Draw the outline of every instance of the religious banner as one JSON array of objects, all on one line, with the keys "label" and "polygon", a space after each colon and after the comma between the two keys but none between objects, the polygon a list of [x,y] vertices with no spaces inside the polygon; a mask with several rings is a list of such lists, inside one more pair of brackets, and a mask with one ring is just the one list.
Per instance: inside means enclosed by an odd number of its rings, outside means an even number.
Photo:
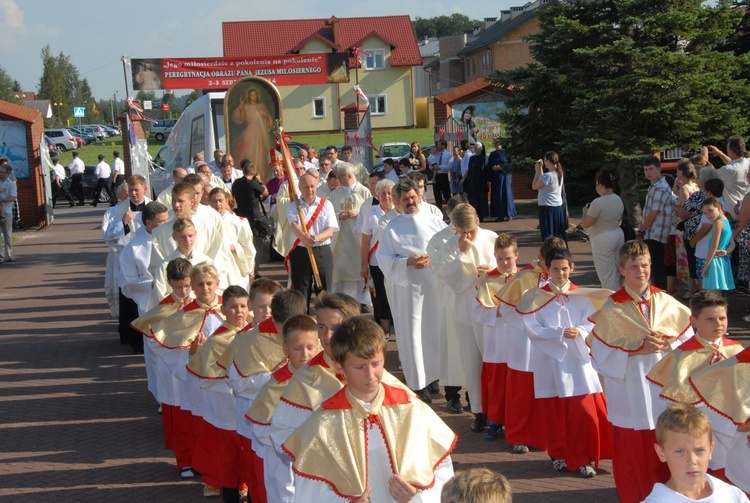
[{"label": "religious banner", "polygon": [[228,90],[224,101],[226,128],[226,148],[238,166],[243,159],[249,159],[256,168],[261,180],[269,180],[271,176],[269,165],[270,151],[275,147],[275,135],[276,121],[282,119],[281,99],[277,88],[265,78],[247,77],[235,82]]},{"label": "religious banner", "polygon": [[496,101],[492,102],[452,104],[452,117],[469,132],[467,139],[471,142],[478,140],[482,142],[486,148],[496,138],[505,136],[506,126],[500,117],[507,109],[503,101]]},{"label": "religious banner", "polygon": [[[29,166],[28,159],[29,153],[26,138],[26,123],[19,121],[0,121],[0,158],[7,159],[11,167],[16,178],[29,178]],[[46,149],[46,143],[42,144]]]},{"label": "religious banner", "polygon": [[233,58],[185,58],[131,59],[133,90],[226,89],[243,77],[263,77],[275,85],[280,86],[314,85],[349,82],[349,53],[323,53],[319,54],[292,54],[263,57]]}]

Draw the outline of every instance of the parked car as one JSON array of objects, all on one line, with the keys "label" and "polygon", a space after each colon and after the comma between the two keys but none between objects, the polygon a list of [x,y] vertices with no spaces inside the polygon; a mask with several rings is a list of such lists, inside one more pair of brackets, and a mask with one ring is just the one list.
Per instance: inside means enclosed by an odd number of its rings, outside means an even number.
[{"label": "parked car", "polygon": [[169,149],[169,145],[163,145],[159,150],[154,158],[151,162],[163,168],[166,162],[167,156]]},{"label": "parked car", "polygon": [[149,138],[153,138],[159,142],[164,141],[164,139],[168,137],[177,121],[177,119],[162,119],[151,125],[149,134]]},{"label": "parked car", "polygon": [[382,160],[389,158],[396,162],[398,162],[404,155],[408,155],[410,151],[410,144],[403,142],[391,142],[387,143],[381,144],[378,150],[378,157]]},{"label": "parked car", "polygon": [[289,141],[287,144],[291,155],[295,158],[299,156],[299,152],[303,149],[307,150],[309,147],[309,145],[305,143],[293,141]]},{"label": "parked car", "polygon": [[44,138],[45,142],[48,147],[50,155],[51,156],[55,156],[60,154],[61,152],[60,150],[55,144],[49,137],[45,135]]},{"label": "parked car", "polygon": [[58,128],[54,129],[48,129],[43,133],[50,138],[62,152],[69,150],[73,150],[77,148],[78,144],[74,138],[68,130],[63,128]]},{"label": "parked car", "polygon": [[98,138],[100,139],[104,139],[110,136],[108,132],[100,125],[96,124],[87,124],[89,125],[84,125],[92,129],[96,132]]},{"label": "parked car", "polygon": [[[430,154],[432,148],[436,145],[432,144],[422,147],[421,147],[421,151],[425,158],[428,158]],[[431,183],[433,175],[432,168],[428,164],[428,169],[426,170],[425,175],[427,178],[427,184]],[[399,160],[401,159],[408,158],[410,154],[410,151],[400,157]]]},{"label": "parked car", "polygon": [[110,137],[119,136],[121,135],[121,131],[119,128],[111,126],[105,125],[100,125],[109,135]]},{"label": "parked car", "polygon": [[[85,169],[82,182],[84,197],[85,200],[93,200],[93,194],[97,183],[97,179],[95,172],[96,167],[93,165],[85,165]],[[99,198],[99,202],[104,203],[109,203],[110,199],[108,192],[103,190]],[[65,179],[64,186],[70,191],[71,178],[69,177]]]},{"label": "parked car", "polygon": [[86,145],[93,143],[97,141],[97,137],[93,133],[93,131],[85,132],[83,128],[78,126],[68,128],[72,135],[82,138],[82,139]]}]

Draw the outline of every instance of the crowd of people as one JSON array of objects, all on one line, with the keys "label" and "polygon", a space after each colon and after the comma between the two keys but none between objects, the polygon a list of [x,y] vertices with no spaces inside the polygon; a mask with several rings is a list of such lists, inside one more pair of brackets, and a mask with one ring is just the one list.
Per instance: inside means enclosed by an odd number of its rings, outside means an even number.
[{"label": "crowd of people", "polygon": [[[191,166],[173,171],[174,183],[152,202],[145,195],[146,182],[136,174],[115,189],[119,203],[106,212],[101,230],[108,245],[107,296],[113,315],[119,316],[120,339],[145,357],[149,389],[160,405],[166,448],[173,450],[180,479],[203,478],[204,494],[238,502],[244,494],[252,501],[484,501],[466,497],[488,487],[487,502],[510,501],[510,487],[501,475],[479,470],[454,475],[450,456],[459,438],[432,410],[432,398],[443,388],[448,414],[473,413],[470,429],[490,441],[503,437],[519,456],[533,448],[548,451],[554,470],[594,477],[602,459],[611,459],[621,502],[681,501],[680,496],[708,501],[747,501],[750,452],[746,449],[750,397],[737,380],[746,377],[750,353],[727,337],[727,304],[708,278],[732,279],[727,242],[733,236],[717,203],[723,192],[708,182],[721,180],[721,169],[704,184],[709,193],[700,204],[713,236],[698,270],[705,278],[702,292],[691,295],[689,310],[666,289],[665,247],[657,230],[668,229],[680,197],[686,208],[693,195],[677,190],[662,198],[664,180],[652,158],[644,164],[651,186],[638,239],[624,241],[614,173],[603,171],[596,177],[598,197],[584,215],[602,288],[583,288],[574,284],[575,264],[563,234],[556,232],[560,204],[552,197],[540,209],[544,238],[535,262],[521,266],[516,237],[482,228],[494,172],[504,173],[499,154],[486,158],[482,144],[475,141],[473,155],[449,154],[441,141],[434,154],[413,164],[394,180],[392,166],[370,173],[352,161],[352,150],[331,148],[318,160],[312,151],[300,154],[288,179],[276,155],[269,160],[270,180],[261,180],[252,162],[243,160],[238,171],[231,156],[216,152],[210,165],[197,156]],[[559,157],[551,151],[538,164],[533,186],[551,196],[564,184]],[[265,241],[283,257],[288,279],[286,286],[258,275],[257,263]],[[425,165],[431,166],[446,211],[425,201]],[[383,369],[388,338],[395,337],[403,382]],[[681,462],[677,449],[701,452]],[[459,166],[460,180],[453,177],[453,162]]]}]

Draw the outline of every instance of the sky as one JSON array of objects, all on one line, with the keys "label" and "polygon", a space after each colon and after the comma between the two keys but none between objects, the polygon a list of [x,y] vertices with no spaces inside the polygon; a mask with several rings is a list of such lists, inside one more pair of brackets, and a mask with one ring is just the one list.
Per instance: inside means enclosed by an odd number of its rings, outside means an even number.
[{"label": "sky", "polygon": [[[122,56],[136,58],[189,57],[219,57],[223,55],[221,25],[223,21],[294,19],[403,15],[426,18],[459,12],[473,19],[499,16],[501,10],[525,4],[526,0],[496,0],[488,2],[469,2],[453,0],[380,0],[370,3],[335,0],[282,0],[270,1],[248,0],[130,0],[124,3],[84,0],[0,0],[0,33],[4,34],[0,49],[0,64],[25,90],[36,91],[42,71],[41,50],[48,43],[54,54],[65,53],[78,68],[81,78],[87,78],[96,99],[111,99],[116,90],[118,100],[123,99],[125,91]],[[206,4],[214,4],[208,11]]]}]

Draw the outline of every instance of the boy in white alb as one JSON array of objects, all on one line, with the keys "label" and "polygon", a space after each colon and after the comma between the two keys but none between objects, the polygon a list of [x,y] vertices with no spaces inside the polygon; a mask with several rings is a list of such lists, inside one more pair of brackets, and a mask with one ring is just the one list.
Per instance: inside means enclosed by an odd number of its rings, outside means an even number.
[{"label": "boy in white alb", "polygon": [[657,483],[643,503],[685,503],[697,501],[703,503],[748,503],[748,498],[741,490],[707,474],[708,464],[713,452],[712,427],[707,416],[694,407],[687,405],[674,405],[662,412],[657,420],[655,450],[661,462],[666,463],[670,472],[670,478],[665,484]]}]

